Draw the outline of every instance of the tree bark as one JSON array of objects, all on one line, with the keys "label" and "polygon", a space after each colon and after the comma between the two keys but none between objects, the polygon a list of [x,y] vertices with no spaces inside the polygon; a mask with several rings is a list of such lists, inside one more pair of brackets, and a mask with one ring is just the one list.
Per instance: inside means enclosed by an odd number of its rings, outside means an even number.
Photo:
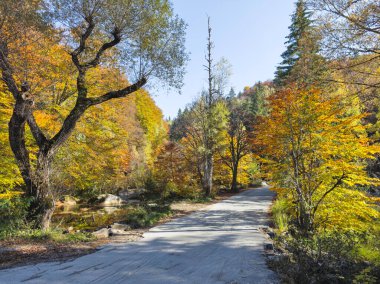
[{"label": "tree bark", "polygon": [[238,165],[236,162],[233,166],[232,173],[231,190],[233,192],[238,192],[237,180],[238,172]]},{"label": "tree bark", "polygon": [[204,166],[203,183],[203,189],[205,193],[205,196],[209,197],[212,196],[212,189],[213,183],[212,185],[213,173],[213,155],[211,154],[207,154],[204,162]]},{"label": "tree bark", "polygon": [[[38,139],[38,132],[32,130],[40,149],[37,155],[37,162],[35,170],[31,169],[29,153],[26,147],[25,140],[25,126],[28,121],[33,124],[32,113],[33,101],[28,99],[24,99],[23,95],[19,95],[16,100],[12,116],[9,123],[9,137],[10,145],[15,157],[18,166],[25,184],[25,195],[30,201],[27,217],[28,221],[33,221],[34,227],[44,229],[49,227],[52,214],[54,210],[54,197],[49,187],[49,180],[50,164],[53,152],[49,148],[49,144],[47,140],[42,139]],[[33,125],[29,126],[33,129]]]},{"label": "tree bark", "polygon": [[51,189],[50,184],[50,171],[51,167],[52,153],[46,152],[44,150],[40,150],[38,154],[37,165],[34,173],[32,187],[33,195],[29,197],[31,198],[31,202],[29,210],[28,219],[33,221],[36,228],[40,228],[44,230],[48,229],[50,225],[51,218],[54,212],[55,206],[55,197]]}]

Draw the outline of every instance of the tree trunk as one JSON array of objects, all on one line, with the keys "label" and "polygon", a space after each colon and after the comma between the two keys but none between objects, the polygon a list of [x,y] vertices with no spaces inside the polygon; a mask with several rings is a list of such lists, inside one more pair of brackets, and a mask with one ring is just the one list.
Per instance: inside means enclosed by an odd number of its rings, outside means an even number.
[{"label": "tree trunk", "polygon": [[31,171],[29,159],[29,153],[26,148],[25,141],[25,126],[27,119],[27,112],[30,111],[30,107],[20,96],[16,100],[13,112],[9,124],[9,140],[12,151],[16,159],[17,164],[27,189],[26,194],[29,195],[33,193],[31,191],[32,187],[32,182],[30,172]]},{"label": "tree trunk", "polygon": [[50,164],[52,156],[52,152],[49,151],[49,145],[46,141],[41,145],[39,145],[40,149],[37,156],[37,164],[34,170],[31,168],[29,154],[25,144],[25,125],[32,112],[33,101],[25,100],[20,95],[16,100],[13,113],[9,125],[9,139],[11,148],[14,154],[20,171],[25,184],[25,196],[30,200],[30,204],[27,217],[28,221],[32,221],[35,228],[47,229],[49,227],[51,218],[54,211],[54,200],[53,195],[49,187],[49,180]]},{"label": "tree trunk", "polygon": [[29,209],[28,219],[33,222],[35,228],[40,228],[44,230],[48,229],[50,225],[51,218],[54,212],[55,206],[55,199],[53,193],[51,189],[49,180],[50,176],[51,154],[40,150],[38,154],[38,159],[36,168],[32,178],[32,190],[31,188],[32,195],[30,196],[31,202]]},{"label": "tree trunk", "polygon": [[212,194],[212,188],[213,168],[213,156],[210,154],[209,153],[206,157],[204,164],[203,186],[205,196],[210,197]]},{"label": "tree trunk", "polygon": [[307,236],[309,235],[313,228],[313,221],[311,215],[307,209],[306,210],[306,205],[304,201],[299,201],[299,213],[298,224],[302,235]]},{"label": "tree trunk", "polygon": [[238,172],[238,164],[234,164],[232,172],[232,176],[231,189],[232,192],[238,192],[237,180]]}]

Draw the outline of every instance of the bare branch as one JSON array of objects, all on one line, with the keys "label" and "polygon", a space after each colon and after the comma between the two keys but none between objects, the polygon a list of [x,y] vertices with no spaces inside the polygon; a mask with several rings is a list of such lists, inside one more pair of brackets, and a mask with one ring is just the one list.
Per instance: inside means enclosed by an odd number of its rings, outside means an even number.
[{"label": "bare branch", "polygon": [[113,35],[113,40],[102,45],[100,49],[98,51],[94,59],[89,62],[82,65],[85,68],[89,68],[97,66],[99,64],[101,56],[103,55],[105,51],[117,45],[121,40],[121,33],[120,31],[116,26],[111,34]]},{"label": "bare branch", "polygon": [[136,91],[145,85],[147,81],[145,77],[143,77],[135,83],[123,89],[118,90],[109,92],[99,97],[95,98],[91,98],[87,99],[89,101],[90,105],[94,105],[102,103],[111,99],[124,97]]}]

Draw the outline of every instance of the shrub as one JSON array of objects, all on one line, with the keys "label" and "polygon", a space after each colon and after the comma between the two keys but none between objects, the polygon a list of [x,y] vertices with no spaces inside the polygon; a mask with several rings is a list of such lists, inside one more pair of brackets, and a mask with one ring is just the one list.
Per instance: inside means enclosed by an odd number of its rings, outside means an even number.
[{"label": "shrub", "polygon": [[14,231],[26,227],[26,223],[25,221],[27,213],[27,209],[29,204],[29,200],[18,195],[13,195],[8,198],[6,198],[3,194],[3,198],[0,198],[0,238],[3,238],[10,234]]}]

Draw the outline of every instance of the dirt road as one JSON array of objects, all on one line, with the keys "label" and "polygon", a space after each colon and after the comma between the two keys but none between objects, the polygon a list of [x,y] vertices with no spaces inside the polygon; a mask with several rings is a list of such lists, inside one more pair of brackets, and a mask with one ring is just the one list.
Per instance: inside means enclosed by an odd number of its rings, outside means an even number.
[{"label": "dirt road", "polygon": [[265,236],[257,229],[262,226],[267,224],[268,220],[267,212],[274,194],[266,188],[260,188],[246,191],[216,204],[210,205],[205,209],[156,227],[145,233],[143,239],[134,243],[108,245],[96,252],[73,260],[60,263],[46,263],[21,267],[0,271],[0,283],[108,283],[112,284],[121,283],[134,283],[138,284],[151,283],[169,284],[174,283],[277,283],[277,276],[267,268],[263,254],[263,245],[266,240]]}]

